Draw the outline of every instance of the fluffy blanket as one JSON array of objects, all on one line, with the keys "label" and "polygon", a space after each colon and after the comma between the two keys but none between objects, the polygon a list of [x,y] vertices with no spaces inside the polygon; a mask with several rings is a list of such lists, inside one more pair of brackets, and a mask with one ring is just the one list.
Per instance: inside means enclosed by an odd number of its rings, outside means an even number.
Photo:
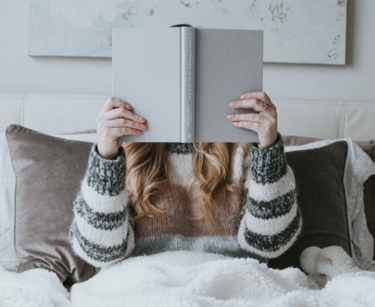
[{"label": "fluffy blanket", "polygon": [[35,269],[20,273],[10,272],[1,267],[0,268],[0,307],[71,307],[72,305],[69,299],[69,294],[60,281],[56,274],[47,270],[41,269]]},{"label": "fluffy blanket", "polygon": [[341,247],[333,246],[325,248],[309,247],[300,256],[301,265],[308,275],[295,267],[282,270],[270,269],[265,265],[252,258],[245,259],[231,258],[216,254],[183,251],[175,252],[167,252],[155,255],[130,258],[112,266],[104,268],[95,276],[88,281],[73,285],[70,296],[59,282],[55,274],[41,269],[36,269],[19,274],[1,270],[0,275],[0,306],[70,306],[89,307],[144,306],[218,306],[222,307],[257,306],[265,307],[270,306],[294,306],[298,307],[335,306],[374,306],[375,298],[375,272],[360,270]]}]

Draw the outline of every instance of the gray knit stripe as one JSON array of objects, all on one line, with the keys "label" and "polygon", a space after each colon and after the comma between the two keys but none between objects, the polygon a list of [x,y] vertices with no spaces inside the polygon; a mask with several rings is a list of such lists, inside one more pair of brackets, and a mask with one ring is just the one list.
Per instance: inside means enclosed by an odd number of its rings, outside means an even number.
[{"label": "gray knit stripe", "polygon": [[172,142],[171,142],[170,143],[166,143],[166,145],[165,150],[171,153],[184,154],[192,154],[194,151],[194,147],[193,143]]},{"label": "gray knit stripe", "polygon": [[118,212],[112,213],[107,213],[109,214],[97,212],[88,206],[83,196],[81,190],[74,202],[74,206],[76,210],[80,217],[81,217],[89,224],[93,227],[98,229],[107,230],[111,230],[116,229],[121,226],[125,222],[128,211],[128,207],[124,207],[124,210]]},{"label": "gray knit stripe", "polygon": [[117,196],[120,192],[124,190],[125,185],[126,165],[125,153],[123,147],[120,147],[118,155],[115,160],[111,160],[105,159],[99,155],[96,149],[96,144],[93,144],[90,152],[89,161],[89,165],[87,177],[87,184],[97,192],[101,195],[112,196]]},{"label": "gray knit stripe", "polygon": [[294,203],[296,198],[296,193],[294,189],[289,192],[277,198],[270,201],[257,201],[248,195],[247,195],[245,199],[244,206],[248,210],[250,214],[257,218],[266,219],[272,219],[287,214],[291,209]]},{"label": "gray knit stripe", "polygon": [[253,143],[247,143],[250,153],[251,157],[250,164],[252,175],[252,177],[255,182],[260,184],[273,183],[277,181],[287,173],[287,164],[286,157],[284,151],[284,147],[281,135],[278,132],[278,138],[276,144],[269,148],[260,149],[256,147]]},{"label": "gray knit stripe", "polygon": [[174,233],[165,233],[160,235],[147,237],[137,237],[135,241],[135,247],[131,255],[133,257],[144,255],[148,255],[160,253],[168,251],[179,251],[184,250],[202,252],[214,253],[232,257],[245,258],[254,258],[259,260],[262,262],[267,262],[267,258],[243,249],[239,245],[237,236],[211,236],[189,237]]},{"label": "gray knit stripe", "polygon": [[262,235],[255,233],[248,229],[246,229],[245,234],[245,239],[248,244],[261,251],[268,252],[274,252],[278,250],[284,246],[290,241],[297,231],[299,226],[302,222],[300,208],[298,207],[297,213],[294,219],[290,223],[286,229],[274,235]]},{"label": "gray knit stripe", "polygon": [[122,244],[109,247],[105,247],[101,245],[96,244],[88,240],[80,233],[75,220],[73,220],[69,233],[69,239],[72,245],[73,238],[73,234],[76,237],[82,249],[86,255],[95,260],[104,263],[112,261],[121,258],[125,255],[127,246],[127,238],[124,239]]}]

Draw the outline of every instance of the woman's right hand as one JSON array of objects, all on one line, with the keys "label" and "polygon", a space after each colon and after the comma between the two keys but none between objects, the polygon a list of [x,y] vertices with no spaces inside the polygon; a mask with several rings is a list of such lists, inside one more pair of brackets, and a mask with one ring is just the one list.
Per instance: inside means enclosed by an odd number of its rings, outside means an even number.
[{"label": "woman's right hand", "polygon": [[97,148],[99,155],[106,159],[114,160],[117,157],[119,148],[120,148],[122,143],[117,143],[117,138],[123,135],[139,135],[147,127],[144,123],[146,120],[130,111],[132,109],[129,104],[119,99],[110,96],[105,103],[96,120],[97,124],[97,135],[98,139],[97,144]]}]

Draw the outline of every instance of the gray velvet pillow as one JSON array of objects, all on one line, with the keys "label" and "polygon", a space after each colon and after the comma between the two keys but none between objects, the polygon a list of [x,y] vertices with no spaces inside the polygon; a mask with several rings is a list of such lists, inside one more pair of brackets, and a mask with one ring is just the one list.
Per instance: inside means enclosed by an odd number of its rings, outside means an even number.
[{"label": "gray velvet pillow", "polygon": [[93,143],[69,140],[51,136],[17,125],[11,125],[5,130],[10,152],[11,160],[16,176],[14,241],[16,254],[19,261],[16,272],[21,272],[35,268],[42,268],[55,272],[66,287],[77,282],[85,281],[98,273],[100,269],[92,266],[74,254],[68,239],[69,228],[74,216],[73,203],[80,187],[80,183],[84,176],[88,165],[89,152]]}]

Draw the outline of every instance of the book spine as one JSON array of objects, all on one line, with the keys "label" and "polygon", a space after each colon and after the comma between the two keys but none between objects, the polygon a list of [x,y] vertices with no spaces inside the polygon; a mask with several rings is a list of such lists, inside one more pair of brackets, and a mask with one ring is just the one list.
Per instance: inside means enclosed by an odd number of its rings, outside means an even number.
[{"label": "book spine", "polygon": [[196,28],[192,27],[181,27],[181,99],[181,142],[195,142],[195,86],[196,64]]}]

